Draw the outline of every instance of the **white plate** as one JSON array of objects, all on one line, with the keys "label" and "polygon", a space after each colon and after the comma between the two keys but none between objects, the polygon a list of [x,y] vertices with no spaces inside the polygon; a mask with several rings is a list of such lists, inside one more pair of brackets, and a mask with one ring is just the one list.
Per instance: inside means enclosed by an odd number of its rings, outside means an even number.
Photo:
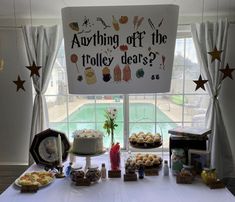
[{"label": "white plate", "polygon": [[[16,186],[21,187],[22,186],[19,182],[20,178],[26,174],[27,174],[29,173],[25,173],[25,174],[16,179],[14,183],[15,183]],[[55,177],[53,176],[51,180],[46,184],[43,185],[39,184],[39,187],[44,187],[50,184],[54,181]],[[31,173],[32,173],[32,172],[31,171]]]}]

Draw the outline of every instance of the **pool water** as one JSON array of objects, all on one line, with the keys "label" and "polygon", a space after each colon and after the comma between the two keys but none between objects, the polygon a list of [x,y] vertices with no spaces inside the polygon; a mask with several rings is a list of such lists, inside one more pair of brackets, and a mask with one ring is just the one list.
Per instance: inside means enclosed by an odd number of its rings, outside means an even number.
[{"label": "pool water", "polygon": [[[85,104],[69,115],[68,120],[70,124],[64,123],[55,124],[51,123],[51,127],[57,130],[62,131],[67,134],[69,130],[69,138],[72,142],[73,137],[73,133],[75,130],[88,129],[97,129],[101,131],[105,134],[104,139],[104,146],[107,147],[110,145],[110,137],[106,133],[105,129],[103,129],[103,124],[105,120],[105,110],[111,107],[117,108],[118,112],[116,122],[118,125],[114,132],[114,138],[115,142],[120,142],[121,146],[123,146],[124,121],[123,112],[123,103],[117,103],[112,104],[100,103],[92,104],[88,103],[90,104]],[[150,132],[155,133],[155,130],[163,135],[163,138],[167,140],[168,138],[168,130],[173,128],[177,126],[171,119],[158,108],[156,106],[156,115],[155,112],[155,105],[150,103],[130,103],[129,108],[129,132],[131,135],[134,131],[137,133],[141,131],[146,132]],[[159,123],[155,124],[155,118]],[[95,124],[95,119],[97,121]],[[63,121],[66,122],[66,120]]]}]

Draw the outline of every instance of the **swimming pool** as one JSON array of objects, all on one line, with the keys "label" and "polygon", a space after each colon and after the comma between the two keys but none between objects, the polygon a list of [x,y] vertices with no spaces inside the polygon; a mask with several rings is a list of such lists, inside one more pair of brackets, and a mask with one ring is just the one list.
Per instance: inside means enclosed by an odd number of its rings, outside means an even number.
[{"label": "swimming pool", "polygon": [[[123,144],[124,123],[123,116],[123,103],[111,103],[113,104],[105,103],[99,103],[93,104],[89,103],[83,105],[70,114],[68,118],[68,124],[66,123],[67,119],[64,120],[65,123],[55,124],[51,122],[50,127],[60,131],[62,131],[69,135],[69,139],[72,141],[72,134],[75,130],[88,129],[97,129],[105,133],[104,142],[105,147],[110,145],[110,137],[106,134],[103,128],[105,110],[111,107],[116,107],[118,111],[117,122],[118,126],[115,130],[115,136],[114,138],[116,142],[118,141],[122,146]],[[164,139],[168,140],[168,130],[173,128],[177,126],[169,117],[158,108],[155,109],[155,105],[151,103],[130,103],[129,108],[129,134],[142,131],[145,132],[150,132],[154,133],[156,131],[162,134]],[[158,124],[155,124],[155,120],[157,120]]]}]

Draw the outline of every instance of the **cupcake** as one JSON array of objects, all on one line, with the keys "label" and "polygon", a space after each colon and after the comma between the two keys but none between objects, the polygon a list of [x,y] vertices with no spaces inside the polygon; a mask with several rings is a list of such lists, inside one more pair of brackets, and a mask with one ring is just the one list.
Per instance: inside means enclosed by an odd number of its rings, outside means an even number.
[{"label": "cupcake", "polygon": [[146,143],[150,144],[154,143],[154,139],[153,138],[149,138],[146,142]]},{"label": "cupcake", "polygon": [[144,144],[144,140],[141,136],[141,138],[139,138],[138,137],[137,142],[139,146],[143,146]]},{"label": "cupcake", "polygon": [[136,160],[143,160],[143,156],[141,155],[142,156],[137,156]]},{"label": "cupcake", "polygon": [[148,159],[149,154],[145,154],[145,158],[146,156]]},{"label": "cupcake", "polygon": [[159,166],[160,165],[160,161],[157,159],[155,159],[152,161],[154,167],[155,166]]},{"label": "cupcake", "polygon": [[146,157],[145,157],[143,158],[143,162],[145,162],[149,159]]},{"label": "cupcake", "polygon": [[152,162],[149,160],[148,159],[145,163],[145,166],[149,167],[152,166]]},{"label": "cupcake", "polygon": [[148,160],[153,161],[154,157],[151,155],[149,155]]}]

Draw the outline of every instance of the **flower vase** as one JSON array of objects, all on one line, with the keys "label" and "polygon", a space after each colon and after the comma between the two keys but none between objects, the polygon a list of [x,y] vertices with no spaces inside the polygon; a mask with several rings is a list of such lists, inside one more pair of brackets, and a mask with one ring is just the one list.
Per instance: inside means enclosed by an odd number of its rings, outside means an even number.
[{"label": "flower vase", "polygon": [[118,142],[117,144],[113,144],[113,146],[111,148],[109,153],[110,157],[111,170],[120,170],[120,146]]},{"label": "flower vase", "polygon": [[111,149],[114,144],[114,132],[111,128]]}]

